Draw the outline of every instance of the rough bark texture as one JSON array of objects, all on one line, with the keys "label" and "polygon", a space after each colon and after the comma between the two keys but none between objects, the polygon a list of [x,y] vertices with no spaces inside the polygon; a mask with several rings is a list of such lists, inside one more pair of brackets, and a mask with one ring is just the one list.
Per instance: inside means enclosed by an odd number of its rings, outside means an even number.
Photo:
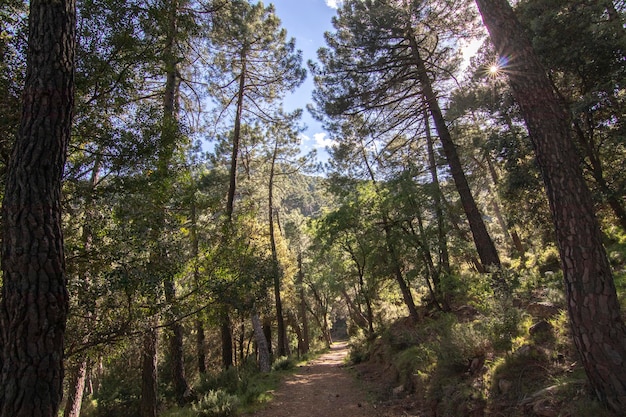
[{"label": "rough bark texture", "polygon": [[487,230],[472,194],[463,170],[462,165],[455,146],[439,105],[437,96],[432,87],[432,83],[426,67],[419,50],[419,46],[413,35],[409,32],[408,36],[416,66],[420,84],[438,133],[452,176],[471,230],[474,242],[481,261],[484,267],[500,267],[500,260],[495,246]]},{"label": "rough bark texture", "polygon": [[[442,194],[437,171],[437,166],[430,126],[428,111],[424,109],[424,117],[429,170],[434,188],[433,195],[433,199],[435,211],[435,215],[437,220],[438,244],[439,260],[439,270],[449,274],[451,273],[450,266],[444,213],[441,195]],[[439,289],[438,281],[434,285]]]},{"label": "rough bark texture", "polygon": [[258,313],[256,311],[252,313],[251,318],[253,326],[254,334],[257,345],[258,351],[259,368],[260,372],[265,373],[269,373],[271,370],[271,361],[268,346],[267,340],[264,333]]},{"label": "rough bark texture", "polygon": [[140,417],[157,417],[158,394],[157,373],[157,345],[158,333],[155,327],[146,330],[143,337],[142,380],[142,388],[140,406]]},{"label": "rough bark texture", "polygon": [[30,6],[28,59],[20,127],[9,165],[2,211],[3,222],[2,263],[3,276],[2,301],[0,309],[0,417],[56,416],[62,396],[63,364],[63,343],[68,304],[61,222],[60,192],[62,175],[70,133],[73,103],[74,79],[73,75],[75,42],[75,4],[73,0],[40,1],[32,0]]},{"label": "rough bark texture", "polygon": [[184,361],[183,338],[183,327],[178,321],[170,326],[171,333],[169,336],[169,344],[171,359],[171,375],[177,402],[181,407],[191,400],[191,392],[188,385],[185,374]]},{"label": "rough bark texture", "polygon": [[85,386],[87,371],[87,360],[82,358],[75,366],[70,376],[71,379],[66,403],[64,411],[64,417],[79,417],[81,409],[84,390],[85,390]]},{"label": "rough bark texture", "polygon": [[296,285],[298,289],[299,300],[298,307],[298,312],[300,320],[302,324],[302,344],[300,352],[301,354],[305,354],[309,352],[310,348],[309,323],[307,314],[306,301],[304,286],[304,275],[302,258],[302,254],[298,253],[297,261],[298,263],[298,271]]},{"label": "rough bark texture", "polygon": [[226,213],[228,222],[231,222],[234,209],[234,202],[236,191],[237,165],[241,131],[241,122],[244,104],[246,81],[246,49],[244,48],[241,53],[241,73],[239,76],[239,88],[237,96],[236,115],[234,123],[233,144],[229,177],[229,187],[228,191]]},{"label": "rough bark texture", "polygon": [[273,198],[275,166],[278,150],[278,140],[277,138],[272,156],[268,188],[268,199],[269,233],[272,258],[272,268],[275,302],[278,338],[277,347],[277,354],[279,357],[286,356],[288,351],[286,335],[286,330],[282,305],[281,294],[281,271],[280,271],[276,245],[274,222]]},{"label": "rough bark texture", "polygon": [[508,68],[505,68],[512,89],[526,122],[545,184],[556,231],[556,237],[562,261],[568,306],[574,340],[590,382],[598,397],[617,412],[622,414],[626,407],[626,329],[620,315],[620,309],[610,267],[602,241],[602,234],[596,218],[590,193],[584,181],[573,144],[567,113],[561,106],[545,72],[512,9],[506,0],[475,0],[498,53],[509,58]]}]

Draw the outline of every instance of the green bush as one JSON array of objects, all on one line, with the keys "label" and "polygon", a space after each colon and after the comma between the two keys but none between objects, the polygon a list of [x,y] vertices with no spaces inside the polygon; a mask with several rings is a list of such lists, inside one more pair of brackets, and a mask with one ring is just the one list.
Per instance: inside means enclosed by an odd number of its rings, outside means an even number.
[{"label": "green bush", "polygon": [[194,390],[200,394],[215,390],[222,390],[235,395],[239,389],[240,383],[240,378],[238,369],[234,367],[231,367],[216,374],[202,375]]},{"label": "green bush", "polygon": [[413,346],[399,353],[394,360],[394,367],[398,370],[399,382],[406,386],[411,383],[411,376],[415,374],[424,374],[431,371],[437,364],[435,353],[431,346],[424,344],[416,346]]},{"label": "green bush", "polygon": [[286,356],[282,356],[282,357],[277,358],[272,365],[272,371],[288,370],[294,368],[295,365],[294,360]]},{"label": "green bush", "polygon": [[486,324],[487,335],[493,348],[498,351],[510,351],[512,348],[512,342],[520,333],[520,324],[522,321],[521,311],[513,306],[510,300],[496,300],[492,306],[491,313],[486,320]]},{"label": "green bush", "polygon": [[211,390],[206,394],[197,402],[192,405],[192,409],[198,417],[230,417],[235,415],[239,404],[238,398],[234,395],[229,394],[222,390]]}]

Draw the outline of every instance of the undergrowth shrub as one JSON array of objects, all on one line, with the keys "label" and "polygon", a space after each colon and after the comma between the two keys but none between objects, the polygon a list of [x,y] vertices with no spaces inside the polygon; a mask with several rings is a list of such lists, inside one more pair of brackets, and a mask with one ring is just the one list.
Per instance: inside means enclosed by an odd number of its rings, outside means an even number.
[{"label": "undergrowth shrub", "polygon": [[499,300],[494,300],[484,322],[485,323],[486,335],[489,340],[492,347],[497,351],[510,351],[512,348],[512,342],[520,333],[520,325],[522,321],[522,316],[521,311],[513,306],[511,299],[503,299]]},{"label": "undergrowth shrub", "polygon": [[277,358],[272,365],[272,371],[288,370],[294,368],[295,364],[294,359],[286,356],[282,356]]},{"label": "undergrowth shrub", "polygon": [[394,365],[398,372],[399,381],[402,385],[407,386],[413,384],[412,379],[413,375],[424,376],[431,371],[437,365],[436,353],[433,348],[433,347],[427,344],[422,344],[420,345],[413,346],[397,354],[394,360]]},{"label": "undergrowth shrub", "polygon": [[140,372],[130,372],[124,368],[128,363],[121,360],[114,360],[109,364],[110,370],[104,374],[100,382],[100,387],[93,396],[96,406],[89,415],[96,417],[125,417],[136,414],[139,408],[139,401],[141,393],[141,388]]},{"label": "undergrowth shrub", "polygon": [[239,404],[237,396],[228,393],[222,390],[211,390],[200,399],[199,401],[192,404],[192,409],[198,417],[230,417],[235,415]]},{"label": "undergrowth shrub", "polygon": [[350,344],[349,361],[354,364],[357,364],[368,361],[370,357],[370,342],[364,337],[355,337],[351,339]]},{"label": "undergrowth shrub", "polygon": [[235,367],[229,367],[229,368],[218,373],[212,374],[201,375],[200,379],[195,388],[195,391],[201,394],[214,390],[222,390],[228,393],[233,394],[238,391],[240,383],[240,378],[238,369]]}]

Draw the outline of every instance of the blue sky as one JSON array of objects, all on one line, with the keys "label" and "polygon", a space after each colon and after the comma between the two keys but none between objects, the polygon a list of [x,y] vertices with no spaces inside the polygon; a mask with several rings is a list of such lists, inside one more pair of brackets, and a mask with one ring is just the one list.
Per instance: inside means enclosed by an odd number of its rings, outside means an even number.
[{"label": "blue sky", "polygon": [[[328,31],[333,31],[332,19],[341,0],[265,0],[264,5],[274,4],[277,16],[281,19],[283,27],[287,30],[287,35],[296,39],[296,48],[302,51],[305,64],[309,60],[317,60],[317,50],[321,47],[325,46],[324,33]],[[304,132],[301,148],[305,153],[313,149],[318,149],[318,159],[323,162],[327,161],[328,156],[324,149],[332,144],[320,123],[313,119],[306,109],[306,105],[312,102],[312,92],[314,88],[312,77],[308,74],[307,79],[299,89],[284,100],[283,106],[286,111],[291,111],[300,108],[304,109],[303,121],[307,128]],[[464,67],[469,63],[469,59],[476,51],[483,39],[478,39],[461,48],[464,54]]]},{"label": "blue sky", "polygon": [[[273,3],[275,7],[277,16],[281,19],[283,27],[287,30],[287,35],[296,39],[296,48],[301,50],[303,54],[303,59],[305,63],[309,60],[316,60],[318,48],[325,46],[324,32],[333,30],[331,19],[335,14],[337,6],[337,0],[272,0],[263,2],[267,5]],[[283,104],[285,110],[290,111],[300,108],[304,109],[303,121],[307,128],[303,134],[302,147],[305,152],[314,148],[318,149],[318,159],[325,161],[327,157],[324,148],[330,143],[320,123],[313,119],[306,109],[306,105],[312,102],[311,95],[314,87],[312,77],[308,74],[307,79],[300,88],[286,98]]]}]

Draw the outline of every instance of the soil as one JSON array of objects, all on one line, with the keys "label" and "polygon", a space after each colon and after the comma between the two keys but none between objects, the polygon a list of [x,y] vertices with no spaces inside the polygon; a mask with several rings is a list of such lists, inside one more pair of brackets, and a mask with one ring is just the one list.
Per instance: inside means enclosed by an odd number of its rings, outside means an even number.
[{"label": "soil", "polygon": [[336,342],[331,347],[331,351],[299,368],[296,374],[286,379],[274,393],[274,398],[265,409],[249,415],[251,417],[386,417],[390,415],[388,411],[369,401],[368,390],[349,368],[345,367],[345,359],[348,353],[348,347],[347,342]]}]

